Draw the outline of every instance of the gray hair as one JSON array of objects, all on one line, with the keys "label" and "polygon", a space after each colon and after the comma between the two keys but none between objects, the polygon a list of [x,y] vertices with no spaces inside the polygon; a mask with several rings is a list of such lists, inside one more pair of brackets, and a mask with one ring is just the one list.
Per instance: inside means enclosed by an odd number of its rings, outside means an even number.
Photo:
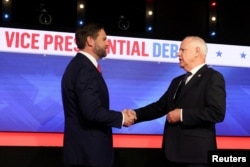
[{"label": "gray hair", "polygon": [[199,46],[201,50],[201,52],[205,57],[207,54],[208,50],[206,42],[200,37],[198,36],[189,36],[185,38],[190,38],[192,41],[193,42]]}]

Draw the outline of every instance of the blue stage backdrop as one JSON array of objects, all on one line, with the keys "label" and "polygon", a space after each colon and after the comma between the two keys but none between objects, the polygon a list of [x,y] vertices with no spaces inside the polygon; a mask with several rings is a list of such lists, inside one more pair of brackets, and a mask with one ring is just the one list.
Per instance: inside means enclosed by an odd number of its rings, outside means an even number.
[{"label": "blue stage backdrop", "polygon": [[[63,55],[61,56],[49,54],[23,53],[13,50],[0,52],[0,115],[0,131],[25,132],[63,132],[64,126],[64,117],[61,98],[60,85],[62,75],[67,65],[75,53],[68,56]],[[125,108],[138,108],[158,100],[168,87],[173,77],[184,73],[177,63],[171,62],[143,61],[106,58],[100,61],[102,68],[103,76],[107,83],[110,94],[110,105],[112,109],[119,111]],[[217,124],[217,135],[224,136],[250,136],[250,125],[249,127],[250,114],[249,110],[250,106],[250,67],[246,67],[223,65],[213,65],[214,68],[221,72],[224,76],[226,81],[227,99],[227,108],[225,120],[221,123]],[[114,134],[162,134],[165,121],[165,116],[158,119],[137,124],[130,127],[124,127],[121,129],[113,128]],[[240,61],[246,62],[249,57],[247,53],[238,54]],[[214,55],[220,59],[223,52],[216,48],[216,53],[209,55]],[[229,61],[232,59],[225,57]],[[174,58],[178,61],[177,57]]]},{"label": "blue stage backdrop", "polygon": [[[64,119],[60,91],[60,83],[61,77],[66,66],[72,57],[64,56],[40,55],[17,53],[12,53],[0,52],[0,72],[1,76],[0,83],[0,110],[1,114],[0,121],[0,131],[45,132],[63,132]],[[99,62],[102,67],[103,75],[107,83],[110,93],[111,108],[119,111],[125,108],[135,108],[143,106],[156,100],[162,95],[169,85],[172,78],[184,72],[177,63],[164,63],[122,60],[105,59]],[[248,111],[250,107],[249,98],[250,100],[250,68],[212,66],[224,75],[226,81],[227,93],[227,112],[226,117],[223,123],[217,125],[217,135],[242,136],[250,136],[250,129],[249,125],[250,115]],[[165,117],[151,121],[145,122],[126,128],[118,129],[114,128],[114,133],[131,134],[162,134]]]}]

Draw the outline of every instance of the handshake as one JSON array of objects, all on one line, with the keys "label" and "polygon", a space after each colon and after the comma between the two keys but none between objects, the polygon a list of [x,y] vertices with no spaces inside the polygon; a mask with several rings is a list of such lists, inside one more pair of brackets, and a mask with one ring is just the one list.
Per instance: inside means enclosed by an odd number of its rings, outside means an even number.
[{"label": "handshake", "polygon": [[133,124],[134,124],[134,123],[137,119],[136,112],[134,110],[130,109],[125,109],[123,110],[122,111],[123,117],[124,123],[123,121],[123,126],[129,127],[130,126]]}]

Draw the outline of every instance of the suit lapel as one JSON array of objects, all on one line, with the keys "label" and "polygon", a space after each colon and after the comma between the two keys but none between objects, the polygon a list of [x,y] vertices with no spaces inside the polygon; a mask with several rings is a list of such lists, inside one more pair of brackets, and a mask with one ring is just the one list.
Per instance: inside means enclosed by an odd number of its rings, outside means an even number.
[{"label": "suit lapel", "polygon": [[88,66],[88,67],[93,69],[93,71],[96,71],[96,75],[98,75],[97,79],[98,79],[100,83],[101,83],[103,84],[99,85],[103,87],[103,90],[105,90],[107,97],[108,95],[108,88],[104,79],[102,75],[97,69],[94,65],[86,56],[81,53],[79,53],[76,55],[80,57],[80,59],[82,59],[84,61],[86,66]]},{"label": "suit lapel", "polygon": [[199,81],[207,70],[208,68],[207,64],[206,66],[205,64],[201,69],[197,71],[194,75],[184,87],[183,87],[178,99],[177,98],[177,103],[182,97],[192,86],[193,85]]},{"label": "suit lapel", "polygon": [[187,84],[186,87],[186,89],[190,88],[192,85],[200,80],[206,71],[207,71],[208,67],[207,65],[204,65],[202,68],[197,71]]}]

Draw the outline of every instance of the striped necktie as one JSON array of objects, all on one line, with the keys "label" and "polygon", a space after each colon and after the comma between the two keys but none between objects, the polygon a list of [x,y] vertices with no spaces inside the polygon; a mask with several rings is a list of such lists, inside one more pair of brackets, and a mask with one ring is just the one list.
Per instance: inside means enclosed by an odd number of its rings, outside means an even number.
[{"label": "striped necktie", "polygon": [[192,73],[191,72],[187,72],[182,80],[182,86],[185,86],[186,82],[188,77],[192,75]]},{"label": "striped necktie", "polygon": [[187,78],[193,74],[191,72],[187,72],[183,77],[179,84],[179,87],[178,85],[174,98],[175,102],[176,101],[181,93],[182,88],[185,86]]}]

